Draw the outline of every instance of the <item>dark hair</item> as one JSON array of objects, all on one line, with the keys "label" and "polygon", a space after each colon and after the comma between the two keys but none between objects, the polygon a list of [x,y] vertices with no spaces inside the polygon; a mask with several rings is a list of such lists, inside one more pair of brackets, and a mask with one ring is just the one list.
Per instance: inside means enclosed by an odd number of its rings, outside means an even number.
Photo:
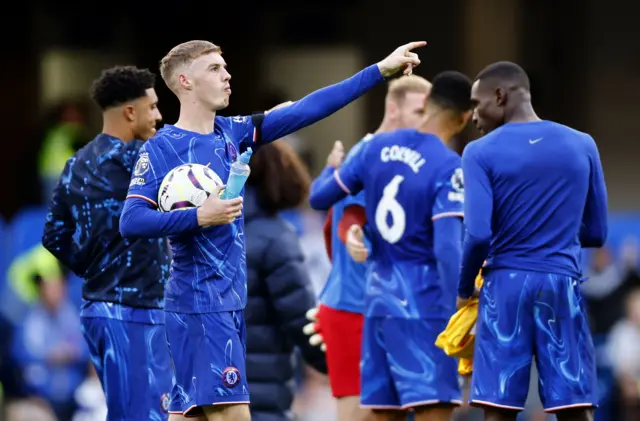
[{"label": "dark hair", "polygon": [[91,97],[103,111],[115,106],[146,96],[146,90],[154,87],[156,76],[147,69],[140,69],[134,66],[116,66],[102,71],[101,76],[93,82],[91,89]]},{"label": "dark hair", "polygon": [[530,91],[530,82],[527,74],[524,69],[515,63],[507,61],[501,61],[492,64],[483,69],[477,76],[475,80],[494,80],[497,82],[506,82],[515,85],[512,87],[519,87]]},{"label": "dark hair", "polygon": [[251,172],[246,184],[256,187],[259,205],[269,214],[273,215],[282,210],[295,208],[301,205],[307,198],[310,184],[310,176],[306,167],[291,146],[283,142],[275,142],[260,147],[259,151],[254,155],[251,161]]},{"label": "dark hair", "polygon": [[469,77],[459,72],[453,71],[446,71],[438,74],[433,80],[429,100],[439,107],[461,113],[468,111],[472,109],[471,96],[471,90],[472,82]]}]

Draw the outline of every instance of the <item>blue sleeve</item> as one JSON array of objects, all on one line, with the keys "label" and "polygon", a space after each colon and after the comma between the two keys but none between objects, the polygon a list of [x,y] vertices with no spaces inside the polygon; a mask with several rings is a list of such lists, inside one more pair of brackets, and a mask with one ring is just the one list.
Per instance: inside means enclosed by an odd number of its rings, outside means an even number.
[{"label": "blue sleeve", "polygon": [[352,156],[343,163],[339,170],[336,170],[332,167],[326,167],[318,178],[312,182],[310,192],[310,206],[316,210],[327,210],[337,202],[348,195],[355,195],[363,189],[362,178],[366,153],[363,147],[359,153]]},{"label": "blue sleeve", "polygon": [[162,154],[157,147],[150,143],[151,141],[147,141],[140,149],[136,163],[134,167],[127,195],[127,199],[132,198],[137,198],[145,200],[155,208],[158,208],[157,201],[159,188],[165,175],[168,173]]},{"label": "blue sleeve", "polygon": [[158,238],[173,235],[177,235],[198,230],[199,226],[197,216],[197,208],[193,208],[168,212],[161,212],[155,209],[153,204],[143,198],[135,197],[129,197],[126,201],[120,219],[120,233],[125,238]]},{"label": "blue sleeve", "polygon": [[472,143],[465,148],[462,159],[462,166],[465,182],[465,200],[464,209],[466,233],[464,238],[458,295],[462,298],[468,298],[473,295],[475,287],[475,279],[488,255],[492,233],[491,226],[493,207],[493,194],[489,174],[477,151],[479,145]]},{"label": "blue sleeve", "polygon": [[461,245],[463,224],[461,218],[453,217],[443,218],[435,220],[433,224],[434,230],[434,253],[436,258],[438,271],[440,278],[445,285],[449,285],[452,289],[456,287],[459,278],[461,257]]},{"label": "blue sleeve", "polygon": [[76,273],[73,257],[77,254],[74,245],[73,237],[76,230],[76,223],[72,213],[65,201],[66,191],[66,187],[65,180],[70,180],[70,173],[75,157],[72,157],[66,164],[59,181],[54,189],[53,196],[46,219],[42,241],[43,246],[64,265]]},{"label": "blue sleeve", "polygon": [[603,170],[597,145],[593,139],[589,136],[589,156],[591,168],[588,193],[582,220],[582,224],[579,237],[582,247],[602,247],[606,240],[608,232],[608,225],[607,218],[608,214],[607,193]]},{"label": "blue sleeve", "polygon": [[310,94],[290,105],[272,111],[266,114],[255,137],[255,141],[266,143],[276,140],[310,125],[329,116],[355,100],[384,80],[377,65],[373,64],[350,78],[336,84],[325,87]]},{"label": "blue sleeve", "polygon": [[451,217],[457,217],[462,218],[464,215],[464,182],[462,170],[456,161],[456,165],[449,169],[443,171],[442,176],[436,181],[435,190],[435,198],[432,210],[432,220],[434,221],[442,218]]},{"label": "blue sleeve", "polygon": [[164,213],[157,210],[158,206],[156,202],[160,185],[164,177],[169,171],[159,149],[149,141],[141,147],[132,175],[127,196],[120,219],[120,233],[125,238],[158,238],[173,235],[177,235],[196,230],[200,227],[197,220],[197,209],[195,208]]}]

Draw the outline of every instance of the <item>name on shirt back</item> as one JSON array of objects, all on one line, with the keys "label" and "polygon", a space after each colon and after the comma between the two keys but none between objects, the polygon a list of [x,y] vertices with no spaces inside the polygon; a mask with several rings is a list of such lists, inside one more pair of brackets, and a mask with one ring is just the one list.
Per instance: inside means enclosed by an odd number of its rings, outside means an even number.
[{"label": "name on shirt back", "polygon": [[418,173],[421,167],[425,164],[425,160],[420,153],[406,146],[393,145],[391,146],[386,146],[381,149],[380,158],[382,162],[393,162],[398,161],[404,163],[410,167],[414,173]]}]

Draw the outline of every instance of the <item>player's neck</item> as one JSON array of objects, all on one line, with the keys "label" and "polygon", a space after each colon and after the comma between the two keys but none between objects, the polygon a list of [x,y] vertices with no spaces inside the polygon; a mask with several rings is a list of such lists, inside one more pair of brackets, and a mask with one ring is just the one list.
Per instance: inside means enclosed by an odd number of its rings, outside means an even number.
[{"label": "player's neck", "polygon": [[508,123],[519,123],[540,121],[541,120],[537,115],[530,101],[524,100],[512,108],[513,109],[508,110],[505,120]]},{"label": "player's neck", "polygon": [[103,119],[103,124],[102,133],[107,135],[121,140],[126,143],[134,140],[134,136],[132,131],[124,124],[104,114]]},{"label": "player's neck", "polygon": [[456,134],[457,130],[449,125],[442,121],[442,119],[435,115],[430,116],[428,114],[423,123],[419,129],[420,132],[432,134],[436,136],[446,145],[448,145]]},{"label": "player's neck", "polygon": [[374,134],[383,133],[395,130],[397,127],[390,122],[387,118],[383,118],[383,120],[378,128],[374,133]]},{"label": "player's neck", "polygon": [[209,134],[213,132],[214,128],[216,112],[204,108],[197,103],[185,101],[187,102],[181,102],[180,112],[178,120],[174,125],[175,127],[192,132],[203,134]]}]

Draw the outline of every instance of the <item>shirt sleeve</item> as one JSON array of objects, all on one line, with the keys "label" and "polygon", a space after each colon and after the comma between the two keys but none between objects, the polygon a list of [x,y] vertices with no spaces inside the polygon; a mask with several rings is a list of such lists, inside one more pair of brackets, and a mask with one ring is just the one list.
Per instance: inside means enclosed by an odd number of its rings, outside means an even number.
[{"label": "shirt sleeve", "polygon": [[140,149],[137,160],[134,167],[128,191],[127,198],[137,198],[145,200],[156,208],[158,207],[157,201],[159,189],[164,177],[167,173],[162,156],[157,147],[147,141]]},{"label": "shirt sleeve", "polygon": [[477,145],[472,143],[464,151],[462,159],[462,167],[467,182],[465,190],[465,222],[466,230],[463,247],[458,293],[461,298],[468,298],[473,294],[475,286],[475,279],[488,255],[492,233],[493,195],[489,172],[478,154]]},{"label": "shirt sleeve", "polygon": [[587,145],[588,149],[590,165],[590,172],[589,187],[580,233],[580,242],[583,247],[600,247],[605,243],[608,231],[608,225],[607,218],[608,214],[607,193],[603,170],[598,149],[594,140],[589,136]]},{"label": "shirt sleeve", "polygon": [[42,243],[45,248],[66,266],[75,271],[79,269],[75,265],[74,257],[77,251],[74,245],[73,237],[76,231],[76,222],[71,211],[67,205],[65,198],[67,197],[67,184],[71,178],[70,172],[76,158],[72,157],[67,162],[59,180],[54,190],[52,200],[50,204],[43,232]]},{"label": "shirt sleeve", "polygon": [[437,179],[435,187],[435,198],[432,210],[432,221],[446,217],[464,217],[464,182],[462,169],[457,162],[455,166],[448,166],[447,170],[443,171],[441,176]]}]

